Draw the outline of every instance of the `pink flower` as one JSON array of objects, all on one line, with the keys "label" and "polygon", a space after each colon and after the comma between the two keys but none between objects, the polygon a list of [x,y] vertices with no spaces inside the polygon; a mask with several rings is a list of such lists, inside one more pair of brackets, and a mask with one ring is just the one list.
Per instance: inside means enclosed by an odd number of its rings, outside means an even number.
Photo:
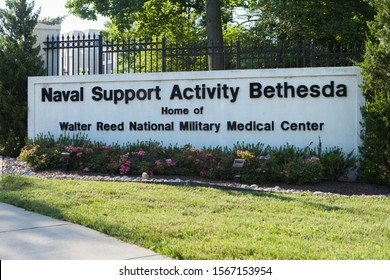
[{"label": "pink flower", "polygon": [[70,145],[66,147],[66,150],[71,153],[72,152],[75,150],[73,146],[71,145]]},{"label": "pink flower", "polygon": [[86,167],[82,170],[85,172],[89,172],[90,171],[88,167]]},{"label": "pink flower", "polygon": [[119,171],[120,175],[123,175],[129,173],[130,169],[130,167],[129,162],[124,163],[120,164]]},{"label": "pink flower", "polygon": [[167,159],[165,160],[168,166],[175,166],[176,165],[176,161],[175,163],[172,159]]}]

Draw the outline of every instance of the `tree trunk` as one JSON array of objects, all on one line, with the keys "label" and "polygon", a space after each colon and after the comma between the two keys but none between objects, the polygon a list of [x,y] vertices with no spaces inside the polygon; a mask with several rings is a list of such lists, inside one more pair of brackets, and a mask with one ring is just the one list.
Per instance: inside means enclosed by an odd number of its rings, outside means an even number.
[{"label": "tree trunk", "polygon": [[205,0],[206,6],[206,31],[207,35],[208,57],[208,64],[209,70],[224,70],[224,62],[223,45],[222,24],[221,15],[220,0]]}]

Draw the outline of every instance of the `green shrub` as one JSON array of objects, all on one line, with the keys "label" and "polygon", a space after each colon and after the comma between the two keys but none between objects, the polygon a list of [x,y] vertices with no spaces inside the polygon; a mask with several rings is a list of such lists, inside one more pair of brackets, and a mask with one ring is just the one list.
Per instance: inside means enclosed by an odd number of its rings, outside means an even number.
[{"label": "green shrub", "polygon": [[301,159],[290,163],[286,165],[286,173],[289,175],[285,177],[285,181],[286,183],[309,184],[318,183],[320,180],[322,175],[323,165],[318,158],[314,156],[306,159]]},{"label": "green shrub", "polygon": [[390,0],[373,0],[369,2],[377,12],[373,21],[368,23],[369,29],[368,39],[365,46],[365,52],[363,62],[359,64],[364,81],[362,88],[366,101],[365,107],[362,108],[363,119],[362,144],[360,148],[361,158],[359,173],[364,180],[368,182],[382,184],[390,186],[390,85],[389,80],[390,58],[390,15],[389,10]]},{"label": "green shrub", "polygon": [[321,162],[323,166],[323,178],[328,180],[335,181],[346,175],[350,171],[356,170],[356,165],[357,161],[356,156],[353,155],[353,152],[346,154],[338,147],[327,149],[327,150],[319,155]]},{"label": "green shrub", "polygon": [[40,170],[55,169],[61,166],[61,149],[58,149],[58,147],[51,147],[44,145],[34,144],[36,143],[32,143],[27,145],[22,149],[18,159],[25,161],[32,167],[36,170]]}]

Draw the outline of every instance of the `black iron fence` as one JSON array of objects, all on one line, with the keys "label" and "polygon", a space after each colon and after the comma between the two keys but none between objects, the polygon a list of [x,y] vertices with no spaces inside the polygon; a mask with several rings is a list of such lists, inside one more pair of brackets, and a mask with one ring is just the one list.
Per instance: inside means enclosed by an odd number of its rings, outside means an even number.
[{"label": "black iron fence", "polygon": [[155,72],[200,71],[208,70],[207,60],[209,55],[224,55],[225,69],[250,69],[273,68],[345,66],[354,65],[354,61],[361,61],[363,50],[363,46],[335,46],[331,48],[326,48],[316,45],[314,41],[307,43],[303,42],[294,46],[279,44],[248,44],[239,40],[224,43],[222,48],[212,44],[202,43],[169,43],[165,38],[152,40],[139,40],[133,39],[111,40],[105,39],[102,34],[76,34],[78,35],[56,36],[48,37],[44,45],[46,61],[47,74],[52,76],[59,75],[77,75],[122,73]]}]

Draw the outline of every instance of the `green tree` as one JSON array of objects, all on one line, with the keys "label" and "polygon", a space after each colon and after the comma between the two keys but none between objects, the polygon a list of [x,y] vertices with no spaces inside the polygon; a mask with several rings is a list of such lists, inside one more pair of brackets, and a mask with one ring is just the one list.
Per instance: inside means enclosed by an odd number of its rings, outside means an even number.
[{"label": "green tree", "polygon": [[199,36],[198,31],[198,16],[195,14],[187,11],[180,3],[166,0],[149,0],[144,3],[141,9],[133,12],[128,16],[128,20],[111,16],[111,20],[108,24],[108,32],[111,38],[120,38],[124,37],[137,38],[144,38],[159,37],[163,36],[169,40],[175,42],[196,40]]},{"label": "green tree", "polygon": [[274,42],[280,41],[292,43],[306,41],[315,40],[317,44],[324,46],[332,46],[336,43],[351,44],[356,44],[360,45],[364,44],[367,29],[366,22],[373,19],[374,12],[373,8],[368,4],[366,0],[329,0],[325,1],[315,0],[285,0],[281,1],[277,0],[252,0],[250,5],[251,9],[247,21],[252,23],[251,34],[255,40],[262,41],[266,39],[270,40]]},{"label": "green tree", "polygon": [[366,181],[390,185],[390,0],[371,0],[371,3],[377,12],[373,21],[369,23],[370,34],[366,43],[366,48],[364,57],[364,61],[360,64],[364,81],[362,88],[366,99],[366,106],[362,109],[364,120],[364,130],[362,136],[363,143],[361,147],[362,160],[361,165],[361,173]]},{"label": "green tree", "polygon": [[24,145],[27,134],[27,90],[28,76],[43,75],[43,65],[39,57],[39,46],[36,46],[36,37],[32,34],[37,23],[39,11],[34,13],[34,2],[29,3],[25,0],[6,0],[6,9],[0,9],[0,66],[0,79],[2,86],[0,89],[0,153],[5,155],[16,156]]},{"label": "green tree", "polygon": [[[109,32],[117,37],[126,36],[146,37],[157,36],[164,36],[172,42],[191,41],[207,40],[221,46],[223,43],[222,30],[227,23],[232,21],[232,12],[235,7],[242,5],[248,1],[240,0],[192,0],[188,1],[182,0],[153,0],[137,1],[133,0],[127,1],[91,0],[68,0],[66,7],[68,8],[71,13],[82,18],[92,19],[96,19],[98,14],[109,17],[111,21],[109,25]],[[209,56],[210,64],[210,69],[223,69],[223,54]]]}]

